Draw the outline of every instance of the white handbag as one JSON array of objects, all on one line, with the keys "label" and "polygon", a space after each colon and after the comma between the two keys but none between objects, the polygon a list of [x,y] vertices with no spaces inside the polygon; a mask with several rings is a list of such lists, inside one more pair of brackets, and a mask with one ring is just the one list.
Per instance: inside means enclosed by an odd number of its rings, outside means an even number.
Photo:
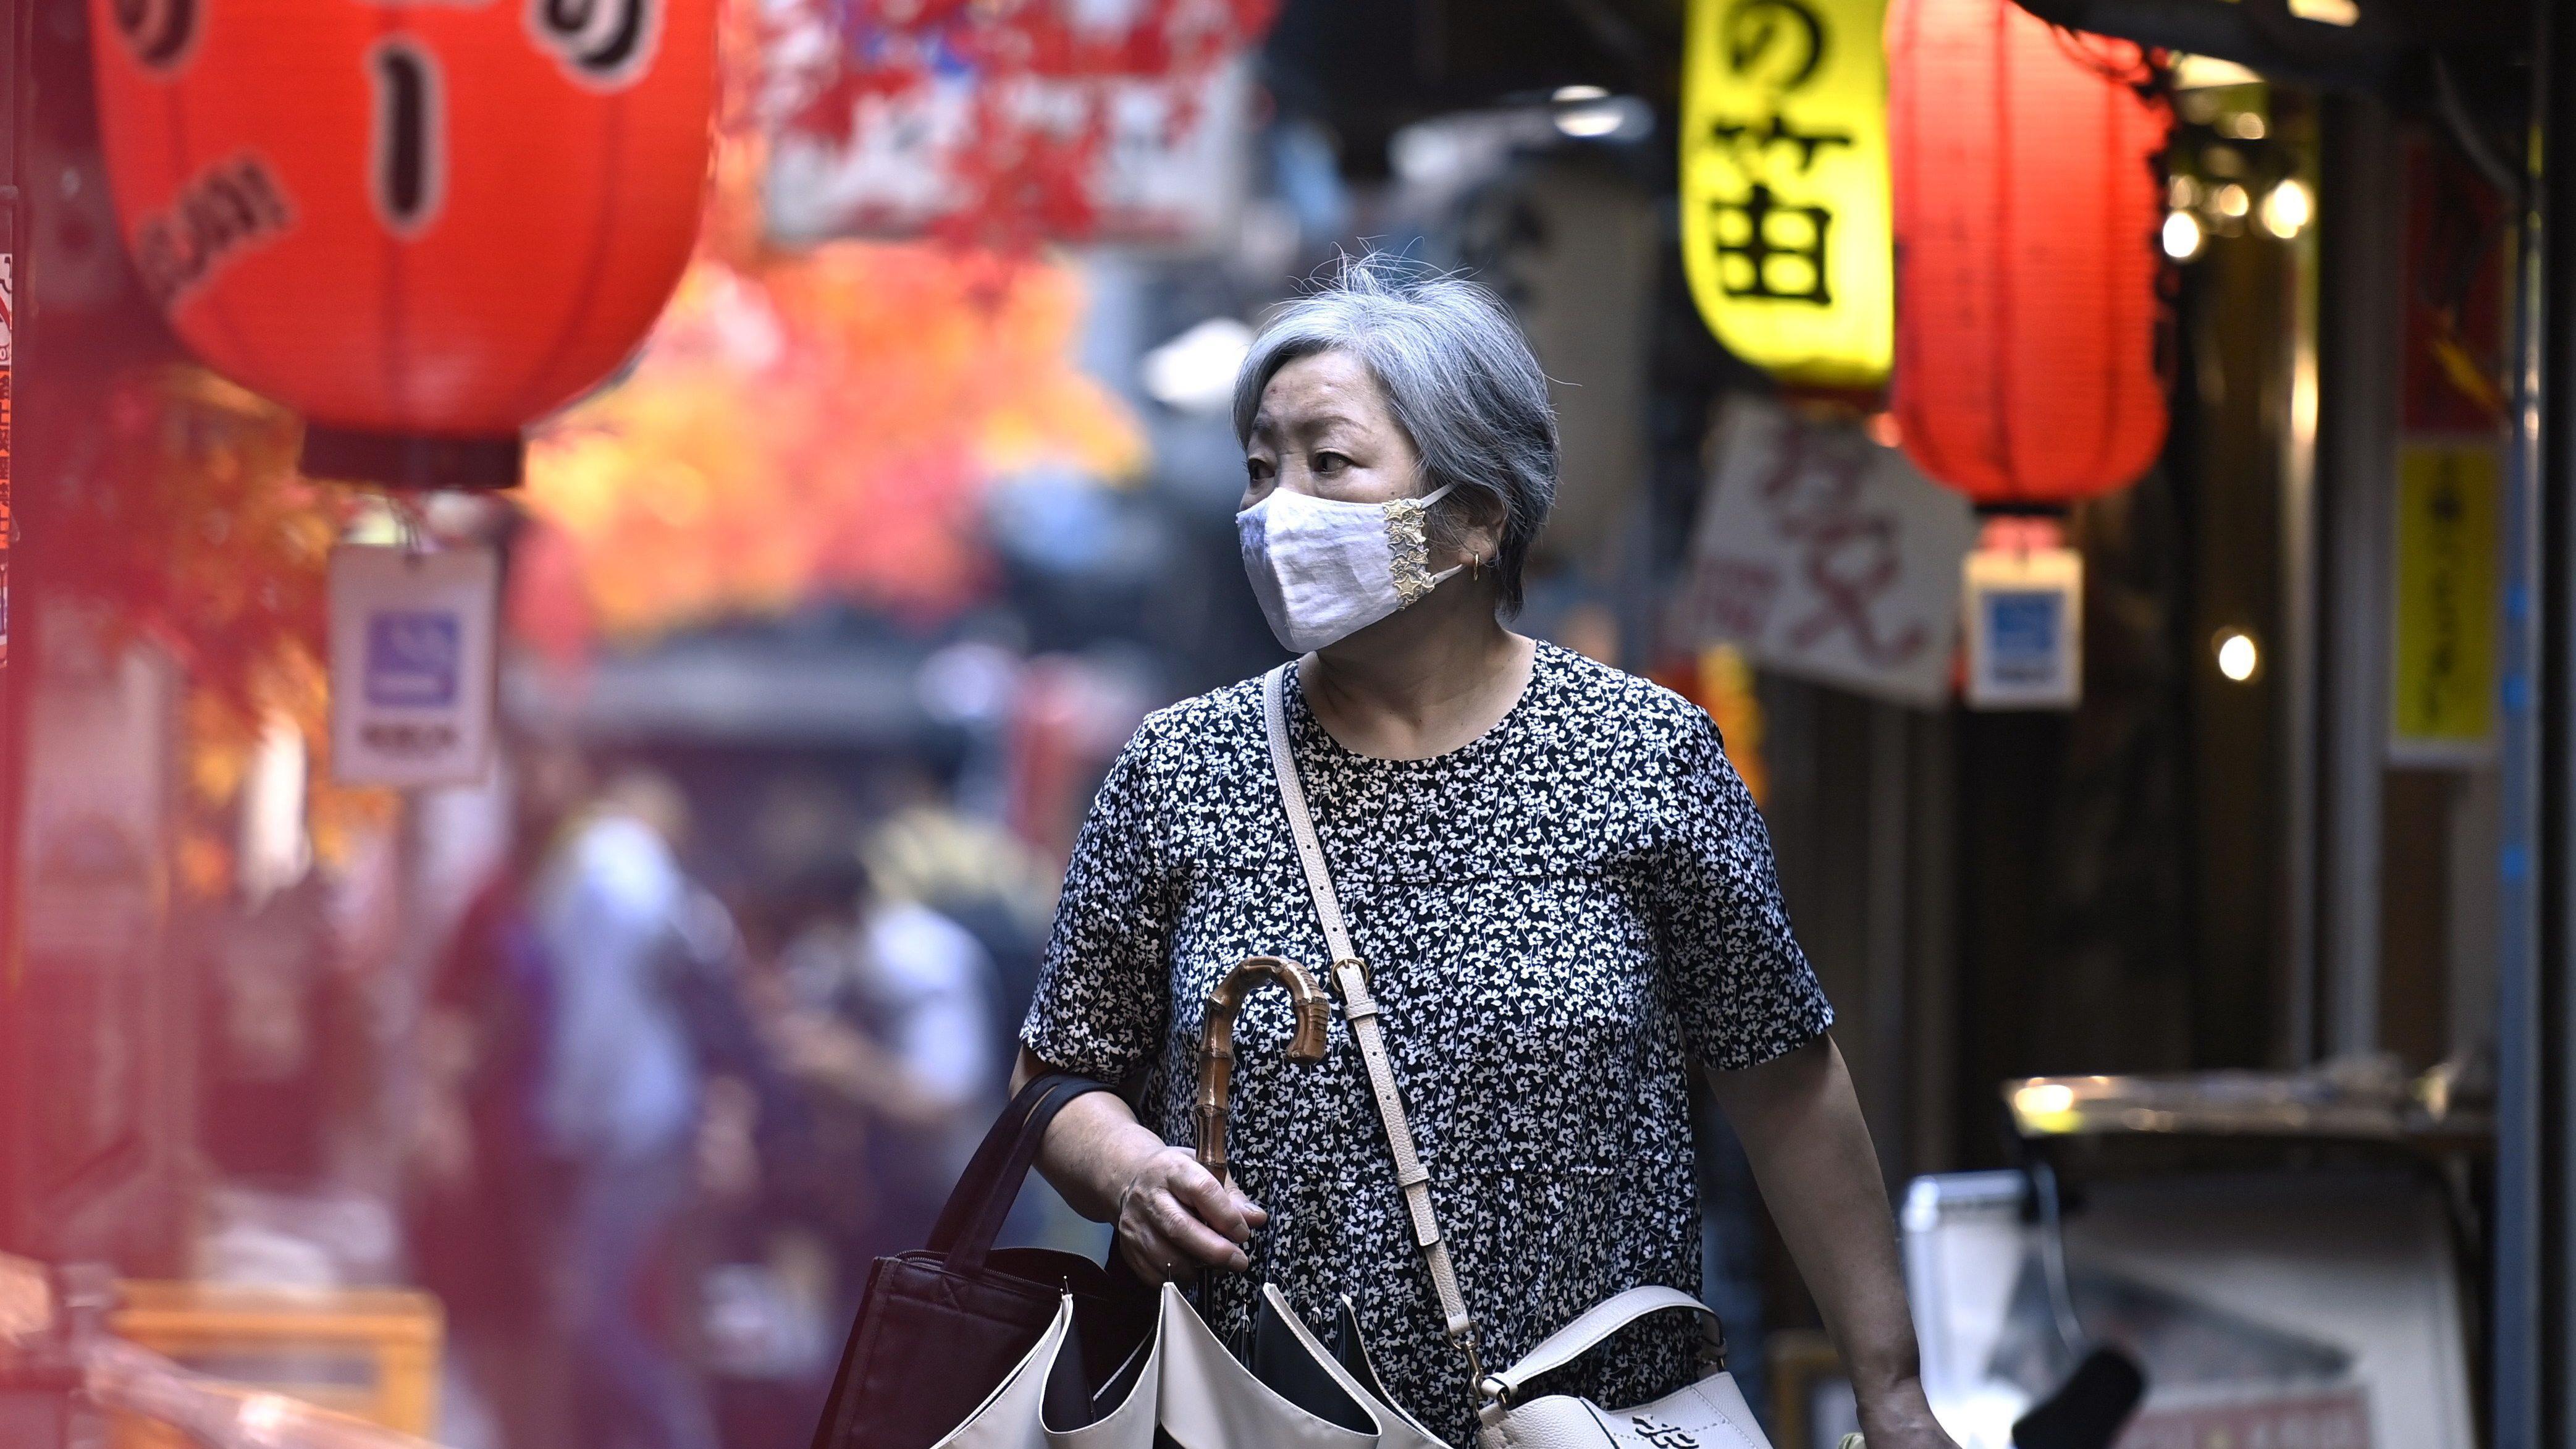
[{"label": "white handbag", "polygon": [[[1274,669],[1264,680],[1264,711],[1270,757],[1309,890],[1334,960],[1329,974],[1371,1083],[1415,1235],[1452,1341],[1460,1346],[1477,1391],[1482,1449],[1571,1449],[1575,1446],[1613,1446],[1617,1449],[1771,1449],[1724,1364],[1723,1332],[1713,1311],[1692,1295],[1663,1285],[1631,1288],[1595,1305],[1508,1368],[1490,1374],[1481,1365],[1475,1323],[1461,1295],[1453,1262],[1436,1224],[1427,1170],[1421,1163],[1385,1048],[1365,965],[1352,947],[1293,758],[1283,696],[1293,662]],[[1552,1395],[1521,1401],[1526,1387],[1644,1317],[1667,1311],[1690,1311],[1703,1318],[1709,1372],[1693,1383],[1646,1406],[1612,1410],[1573,1395]],[[1401,1413],[1340,1377],[1374,1409]]]}]

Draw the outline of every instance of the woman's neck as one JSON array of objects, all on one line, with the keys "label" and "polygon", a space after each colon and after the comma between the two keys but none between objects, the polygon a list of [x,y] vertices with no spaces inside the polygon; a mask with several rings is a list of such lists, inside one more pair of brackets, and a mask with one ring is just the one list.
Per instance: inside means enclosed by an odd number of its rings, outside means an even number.
[{"label": "woman's neck", "polygon": [[1469,586],[1439,588],[1431,597],[1301,661],[1300,680],[1309,707],[1332,737],[1358,754],[1389,759],[1424,759],[1459,749],[1485,734],[1516,705],[1534,670],[1535,644],[1496,621],[1492,589]]}]

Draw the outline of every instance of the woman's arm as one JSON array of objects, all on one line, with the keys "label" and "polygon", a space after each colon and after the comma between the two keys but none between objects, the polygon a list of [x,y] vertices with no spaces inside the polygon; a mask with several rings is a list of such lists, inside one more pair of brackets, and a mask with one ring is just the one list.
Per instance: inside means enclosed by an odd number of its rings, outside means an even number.
[{"label": "woman's arm", "polygon": [[[1119,1250],[1148,1284],[1183,1276],[1203,1265],[1243,1272],[1250,1264],[1241,1247],[1267,1219],[1266,1212],[1230,1184],[1222,1184],[1186,1149],[1170,1145],[1139,1123],[1124,1100],[1113,1092],[1088,1092],[1064,1106],[1050,1125],[1038,1159],[1039,1170],[1076,1210],[1092,1220],[1114,1222]],[[1013,1078],[1013,1092],[1050,1068],[1023,1046]]]},{"label": "woman's arm", "polygon": [[1743,1143],[1773,1219],[1819,1307],[1852,1381],[1869,1449],[1955,1449],[1928,1409],[1919,1377],[1919,1361],[1884,1183],[1845,1063],[1829,1035],[1756,1067],[1709,1074],[1714,1095]]}]

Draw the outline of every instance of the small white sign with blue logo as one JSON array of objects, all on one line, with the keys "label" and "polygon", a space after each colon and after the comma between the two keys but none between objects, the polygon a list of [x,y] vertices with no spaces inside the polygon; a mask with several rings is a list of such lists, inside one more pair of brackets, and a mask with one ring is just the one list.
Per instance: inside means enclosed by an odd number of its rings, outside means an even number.
[{"label": "small white sign with blue logo", "polygon": [[1968,554],[1965,567],[1967,659],[1965,696],[1969,707],[1979,709],[2073,709],[2081,697],[2081,554],[2074,549],[1985,547]]},{"label": "small white sign with blue logo", "polygon": [[334,549],[330,566],[332,774],[344,783],[414,786],[471,783],[485,778],[492,754],[498,590],[498,562],[488,546],[452,546],[431,551],[351,545]]}]

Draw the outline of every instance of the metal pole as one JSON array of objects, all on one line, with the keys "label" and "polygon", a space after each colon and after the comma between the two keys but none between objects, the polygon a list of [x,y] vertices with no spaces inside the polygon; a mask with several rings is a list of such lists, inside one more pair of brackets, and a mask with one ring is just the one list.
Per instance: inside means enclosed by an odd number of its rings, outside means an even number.
[{"label": "metal pole", "polygon": [[2367,1054],[2379,1045],[2382,790],[2389,685],[2391,536],[2395,508],[2399,358],[2402,353],[2401,169],[2394,120],[2373,97],[2336,96],[2326,99],[2322,143],[2318,359],[2320,409],[2316,498],[2324,592],[2318,815],[2320,1019],[2318,1055]]},{"label": "metal pole", "polygon": [[2537,1214],[2536,1378],[2539,1444],[2576,1449],[2576,1375],[2570,1374],[2570,1353],[2576,1351],[2576,1170],[2576,1073],[2567,1056],[2576,1038],[2576,818],[2576,332],[2576,186],[2565,172],[2547,173],[2548,159],[2576,153],[2576,90],[2567,69],[2576,59],[2576,32],[2563,5],[2535,6],[2540,31],[2533,70],[2541,121],[2532,212],[2539,217],[2537,338],[2539,403],[2536,438],[2542,613],[2538,659],[2536,947],[2533,955],[2535,1118],[2531,1125]]},{"label": "metal pole", "polygon": [[[33,101],[29,75],[37,0],[0,0],[0,280],[0,394],[0,1041],[7,1041],[10,1016],[21,1009],[18,891],[19,806],[23,769],[17,707],[8,660],[12,574],[17,526],[11,479],[15,445],[15,366],[25,330],[21,323],[26,278],[22,260],[26,227],[21,183]],[[7,1099],[16,1084],[10,1072],[0,1069],[0,1245],[16,1241],[24,1226],[12,1221],[19,1196],[21,1165],[15,1158],[16,1134],[5,1129]]]},{"label": "metal pole", "polygon": [[2284,962],[2282,1066],[2304,1066],[2318,1054],[2318,826],[2319,822],[2317,517],[2318,365],[2317,246],[2311,235],[2292,242],[2286,278],[2292,297],[2289,393],[2279,480],[2280,709],[2282,758],[2288,763],[2282,793],[2282,954]]},{"label": "metal pole", "polygon": [[2562,1102],[2566,904],[2569,591],[2567,540],[2571,377],[2567,368],[2566,291],[2576,280],[2576,228],[2564,223],[2572,188],[2548,185],[2544,158],[2550,149],[2576,141],[2565,121],[2569,88],[2551,84],[2555,48],[2566,40],[2540,6],[2535,66],[2534,152],[2522,220],[2515,292],[2514,412],[2505,527],[2506,598],[2502,714],[2497,1145],[2493,1295],[2493,1441],[2498,1449],[2566,1449],[2565,1270],[2558,1146],[2550,1140],[2570,1121]]}]

